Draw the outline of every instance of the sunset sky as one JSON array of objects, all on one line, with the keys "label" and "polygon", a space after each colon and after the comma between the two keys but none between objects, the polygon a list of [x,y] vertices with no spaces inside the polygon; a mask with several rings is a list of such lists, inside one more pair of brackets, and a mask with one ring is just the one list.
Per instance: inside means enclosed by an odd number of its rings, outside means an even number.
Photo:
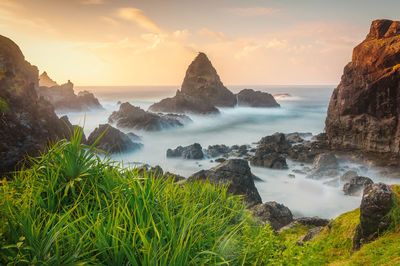
[{"label": "sunset sky", "polygon": [[0,0],[0,34],[9,37],[18,44],[28,60],[42,71],[46,70],[51,77],[61,84],[69,79],[78,85],[176,85],[181,83],[187,67],[199,51],[206,52],[226,85],[290,84],[337,84],[346,63],[350,60],[353,47],[363,39],[368,32],[371,21],[380,18],[399,19],[400,1],[354,0],[301,0],[245,0],[145,0],[141,1],[131,0]]}]

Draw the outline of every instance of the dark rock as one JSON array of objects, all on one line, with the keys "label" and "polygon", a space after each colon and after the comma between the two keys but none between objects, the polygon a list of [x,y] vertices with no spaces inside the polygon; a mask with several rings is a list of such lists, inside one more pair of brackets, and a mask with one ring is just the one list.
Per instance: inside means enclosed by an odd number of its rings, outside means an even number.
[{"label": "dark rock", "polygon": [[302,162],[307,163],[312,163],[317,155],[323,153],[329,152],[330,149],[327,142],[322,141],[312,141],[314,142],[307,141],[303,141],[302,143],[294,145],[289,149],[288,154],[289,158],[293,160]]},{"label": "dark rock", "polygon": [[400,21],[377,20],[372,22],[371,29],[366,39],[353,50],[352,61],[346,66],[340,83],[333,93],[331,99],[326,120],[326,130],[329,142],[332,148],[339,149],[360,150],[370,152],[400,154],[400,56],[399,52],[400,46]]},{"label": "dark rock", "polygon": [[228,146],[224,145],[210,145],[206,151],[207,155],[211,157],[217,157],[227,153],[231,152],[231,150]]},{"label": "dark rock", "polygon": [[197,143],[193,144],[185,147],[179,146],[175,149],[168,149],[166,153],[167,158],[168,157],[181,157],[184,159],[202,159],[205,157],[204,156],[201,145]]},{"label": "dark rock", "polygon": [[315,178],[336,176],[338,174],[338,170],[339,166],[336,156],[330,153],[323,153],[325,154],[320,154],[315,157],[313,164],[313,168],[312,173],[310,177]]},{"label": "dark rock", "polygon": [[95,98],[94,94],[87,91],[80,92],[76,95],[73,88],[74,86],[72,82],[68,81],[67,83],[60,85],[54,85],[50,87],[44,86],[39,86],[38,91],[39,97],[42,97],[47,100],[53,105],[56,110],[67,110],[80,111],[92,109],[103,109],[97,98]]},{"label": "dark rock", "polygon": [[346,182],[350,181],[353,177],[358,176],[358,173],[357,172],[353,170],[350,170],[346,172],[340,177],[340,181],[345,182]]},{"label": "dark rock", "polygon": [[303,225],[319,227],[327,226],[330,222],[330,221],[331,220],[322,218],[315,216],[313,217],[303,217],[295,219],[296,222],[301,224]]},{"label": "dark rock", "polygon": [[393,201],[394,193],[388,185],[381,183],[368,185],[364,190],[362,201],[360,207],[360,222],[356,229],[355,235],[353,239],[353,250],[357,250],[361,248],[361,246],[373,240],[385,231],[388,227],[391,221],[389,216],[387,215],[393,206]]},{"label": "dark rock", "polygon": [[121,104],[119,111],[115,111],[110,115],[109,120],[110,123],[116,123],[118,127],[139,129],[149,131],[158,131],[169,128],[174,127],[182,127],[186,122],[191,121],[190,118],[184,115],[168,114],[158,114],[147,112],[138,107],[133,106],[127,102]]},{"label": "dark rock", "polygon": [[288,208],[282,204],[272,201],[273,202],[268,202],[260,204],[254,206],[250,209],[252,212],[254,217],[264,223],[268,222],[275,231],[276,231],[285,226],[293,221],[293,216],[289,208]]},{"label": "dark rock", "polygon": [[280,107],[280,106],[272,95],[268,93],[259,91],[255,91],[251,89],[242,89],[236,96],[237,100],[237,104],[238,106],[259,107]]},{"label": "dark rock", "polygon": [[215,167],[208,170],[202,170],[196,173],[189,177],[188,181],[193,181],[197,180],[208,181],[212,183],[220,185],[224,185],[229,184],[228,189],[228,193],[231,193],[235,195],[243,195],[245,200],[249,207],[258,204],[262,203],[261,198],[254,184],[254,179],[247,161],[240,159],[231,159],[222,163]]},{"label": "dark rock", "polygon": [[322,229],[321,227],[315,227],[310,229],[309,229],[306,235],[303,236],[298,239],[298,243],[299,245],[303,245],[304,243],[309,241],[318,236]]},{"label": "dark rock", "polygon": [[202,99],[204,98],[199,98],[183,93],[178,90],[175,96],[171,98],[164,99],[157,103],[155,103],[149,107],[149,111],[156,112],[162,112],[183,113],[209,114],[218,114],[219,110],[213,105],[209,101]]},{"label": "dark rock", "polygon": [[250,160],[251,164],[255,166],[259,166],[268,168],[279,169],[286,169],[288,168],[285,157],[282,153],[286,153],[291,146],[289,142],[286,139],[284,134],[280,133],[276,133],[273,135],[262,138],[253,157]]},{"label": "dark rock", "polygon": [[300,143],[304,141],[304,139],[302,137],[301,133],[296,132],[294,133],[285,134],[285,136],[288,142],[292,144],[295,143]]},{"label": "dark rock", "polygon": [[87,142],[86,137],[83,131],[83,128],[77,125],[72,125],[67,116],[63,116],[59,119],[64,123],[64,127],[63,132],[65,132],[64,137],[69,140],[71,139],[75,131],[78,130],[82,133],[82,136],[81,143],[85,143]]},{"label": "dark rock", "polygon": [[87,141],[88,145],[94,144],[97,139],[104,133],[104,134],[96,145],[95,147],[108,153],[120,153],[129,151],[133,151],[139,149],[144,145],[132,142],[128,135],[113,127],[108,124],[101,124],[90,134]]},{"label": "dark rock", "polygon": [[131,132],[127,133],[127,136],[133,141],[141,141],[142,139],[141,137]]},{"label": "dark rock", "polygon": [[215,158],[215,162],[222,163],[226,161],[226,159],[224,158],[217,158],[216,160]]},{"label": "dark rock", "polygon": [[360,195],[361,191],[367,186],[374,183],[370,178],[361,176],[355,176],[351,178],[349,183],[347,183],[343,186],[343,190],[345,195],[357,196]]},{"label": "dark rock", "polygon": [[25,156],[36,156],[45,150],[46,146],[49,142],[53,143],[59,139],[69,135],[69,132],[65,132],[65,124],[56,115],[52,106],[48,101],[41,99],[37,96],[38,82],[38,69],[25,60],[24,56],[18,46],[12,40],[0,35],[0,140],[0,174],[16,170],[23,165]]},{"label": "dark rock", "polygon": [[295,178],[295,175],[293,174],[288,174],[288,177],[291,178]]}]

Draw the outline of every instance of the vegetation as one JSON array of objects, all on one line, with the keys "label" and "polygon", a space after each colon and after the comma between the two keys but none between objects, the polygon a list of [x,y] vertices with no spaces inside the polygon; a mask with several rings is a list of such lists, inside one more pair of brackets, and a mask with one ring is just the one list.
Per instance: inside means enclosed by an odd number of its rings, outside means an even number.
[{"label": "vegetation", "polygon": [[8,105],[7,101],[3,99],[0,97],[0,111],[1,113],[5,113],[8,109]]},{"label": "vegetation", "polygon": [[[16,173],[11,181],[3,180],[0,187],[0,264],[62,265],[67,264],[138,265],[213,265],[217,264],[248,265],[313,265],[334,263],[369,264],[375,261],[386,265],[399,263],[399,217],[398,202],[390,215],[395,217],[392,228],[376,241],[366,245],[358,252],[351,254],[351,243],[355,228],[358,223],[359,209],[337,217],[330,228],[325,228],[316,239],[302,246],[296,244],[297,238],[307,232],[308,227],[299,225],[278,235],[273,232],[268,225],[262,226],[254,221],[239,196],[227,195],[227,188],[202,183],[174,184],[173,179],[139,173],[137,169],[126,169],[108,159],[102,159],[93,152],[95,143],[91,147],[81,144],[82,132],[77,129],[70,141],[63,140],[52,146],[46,154],[32,160],[33,166]],[[400,188],[395,187],[396,194],[400,192]]]}]

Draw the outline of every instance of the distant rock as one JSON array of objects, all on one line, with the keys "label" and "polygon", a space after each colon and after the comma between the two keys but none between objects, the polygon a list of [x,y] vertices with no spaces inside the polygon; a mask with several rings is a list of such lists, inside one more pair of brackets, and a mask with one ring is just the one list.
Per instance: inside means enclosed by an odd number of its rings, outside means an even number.
[{"label": "distant rock", "polygon": [[167,158],[168,157],[180,157],[184,159],[202,159],[205,157],[204,156],[201,145],[197,143],[193,144],[185,147],[179,146],[175,149],[168,149],[166,153]]},{"label": "distant rock", "polygon": [[385,231],[388,227],[391,221],[388,215],[394,204],[393,201],[394,193],[388,185],[381,183],[368,185],[364,190],[364,191],[360,207],[360,222],[357,227],[353,240],[353,250],[359,250],[361,246],[372,241]]},{"label": "distant rock", "polygon": [[97,139],[104,133],[104,134],[99,141],[95,147],[99,149],[109,153],[121,153],[140,149],[143,145],[139,143],[134,143],[128,136],[128,135],[113,127],[108,124],[101,124],[90,134],[87,141],[88,145],[94,144]]},{"label": "distant rock", "polygon": [[223,145],[209,145],[207,149],[206,150],[207,155],[213,158],[216,157],[223,156],[221,155],[227,154],[231,152],[231,148],[227,146],[222,144]]},{"label": "distant rock", "polygon": [[91,93],[87,91],[79,92],[77,96],[74,91],[74,86],[72,82],[68,81],[67,83],[60,85],[55,85],[50,87],[44,86],[39,87],[38,90],[39,97],[42,97],[47,100],[53,105],[56,110],[63,111],[83,111],[93,109],[103,109],[97,98]]},{"label": "distant rock", "polygon": [[235,195],[243,195],[246,202],[249,207],[262,203],[261,198],[256,188],[254,183],[254,179],[247,161],[240,159],[229,159],[215,167],[208,170],[202,170],[196,173],[189,177],[188,181],[194,181],[199,180],[204,181],[208,181],[212,183],[220,185],[224,185],[229,184],[228,189],[228,193],[231,193]]},{"label": "distant rock", "polygon": [[218,114],[219,110],[212,104],[209,101],[183,93],[178,90],[175,97],[169,98],[164,99],[159,102],[154,104],[149,107],[149,111],[156,112],[161,112],[184,113],[209,114]]},{"label": "distant rock", "polygon": [[282,204],[276,202],[272,201],[261,204],[256,205],[249,209],[252,211],[254,217],[264,223],[268,222],[275,231],[276,231],[292,222],[293,220],[293,216],[289,208],[288,208]]},{"label": "distant rock", "polygon": [[272,135],[262,138],[257,147],[255,154],[251,157],[250,161],[252,165],[257,166],[276,169],[286,169],[288,168],[284,154],[286,153],[291,146],[289,142],[286,139],[284,134],[280,133],[276,133]]},{"label": "distant rock", "polygon": [[359,196],[360,194],[366,186],[367,186],[374,183],[370,178],[361,176],[355,176],[351,178],[349,183],[347,183],[343,186],[343,190],[345,195],[355,196]]},{"label": "distant rock", "polygon": [[169,128],[174,127],[181,127],[192,119],[184,115],[166,114],[157,114],[149,112],[144,111],[139,107],[134,106],[127,102],[120,104],[119,111],[115,111],[110,115],[109,120],[110,123],[116,123],[117,127],[137,129],[149,131],[158,131]]},{"label": "distant rock", "polygon": [[46,101],[39,98],[37,94],[39,73],[37,68],[26,61],[24,56],[17,44],[5,37],[0,35],[0,145],[0,175],[19,169],[27,155],[32,156],[36,156],[43,152],[49,142],[54,142],[64,137],[69,132],[65,132],[65,125],[55,114],[53,106]]},{"label": "distant rock", "polygon": [[236,95],[237,99],[237,105],[239,106],[256,107],[280,107],[280,106],[272,95],[268,93],[259,91],[255,91],[252,89],[243,89]]},{"label": "distant rock", "polygon": [[47,87],[58,86],[58,84],[53,80],[49,77],[46,71],[44,71],[39,77],[39,86],[43,86]]},{"label": "distant rock", "polygon": [[329,142],[332,148],[338,149],[359,150],[378,153],[389,153],[400,156],[400,58],[399,54],[400,44],[400,21],[382,20],[376,20],[372,22],[369,34],[363,42],[353,49],[352,61],[345,66],[341,82],[333,92],[329,106],[326,121],[326,130]]},{"label": "distant rock", "polygon": [[312,173],[310,177],[314,178],[329,177],[333,177],[338,175],[338,171],[339,165],[338,161],[335,155],[331,153],[324,153],[316,156],[313,163],[313,168]]}]

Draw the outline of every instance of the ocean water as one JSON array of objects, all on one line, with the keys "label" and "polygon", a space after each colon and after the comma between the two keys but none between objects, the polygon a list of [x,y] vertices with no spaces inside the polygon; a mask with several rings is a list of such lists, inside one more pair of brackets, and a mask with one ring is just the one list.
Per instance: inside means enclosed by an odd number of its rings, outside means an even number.
[{"label": "ocean water", "polygon": [[[200,116],[190,115],[193,122],[181,128],[175,128],[157,132],[147,132],[135,130],[122,130],[126,132],[132,132],[142,137],[143,149],[133,152],[113,156],[113,159],[120,161],[126,166],[144,163],[155,166],[159,165],[166,171],[182,175],[187,177],[202,169],[207,169],[219,165],[208,158],[201,160],[166,159],[166,149],[198,143],[204,148],[215,144],[236,145],[248,144],[253,146],[263,137],[278,132],[288,133],[295,132],[308,132],[315,134],[323,132],[327,108],[334,86],[230,86],[231,91],[237,92],[244,88],[250,88],[268,92],[272,94],[289,93],[292,97],[277,99],[282,108],[247,108],[241,107],[220,109],[221,114],[213,116]],[[289,170],[275,170],[256,167],[251,167],[253,173],[264,181],[255,183],[264,203],[268,201],[276,201],[285,205],[291,209],[295,216],[318,216],[326,218],[333,218],[344,212],[352,210],[359,206],[361,198],[344,196],[341,187],[332,187],[323,183],[327,180],[320,181],[308,179],[303,175],[297,173],[295,178],[289,178],[289,174],[295,169],[302,169],[301,164],[288,160]],[[67,115],[72,123],[83,125],[87,137],[99,124],[106,123],[110,114],[119,108],[117,101],[129,102],[146,110],[153,103],[163,98],[173,96],[178,86],[160,86],[158,87],[79,87],[78,90],[88,90],[94,92],[104,107],[105,111],[99,111],[60,113],[59,115]],[[375,181],[385,178],[376,175],[376,171],[370,167],[341,162],[342,166],[357,169],[359,173],[370,177]],[[396,180],[384,180],[388,183],[394,183]]]}]

